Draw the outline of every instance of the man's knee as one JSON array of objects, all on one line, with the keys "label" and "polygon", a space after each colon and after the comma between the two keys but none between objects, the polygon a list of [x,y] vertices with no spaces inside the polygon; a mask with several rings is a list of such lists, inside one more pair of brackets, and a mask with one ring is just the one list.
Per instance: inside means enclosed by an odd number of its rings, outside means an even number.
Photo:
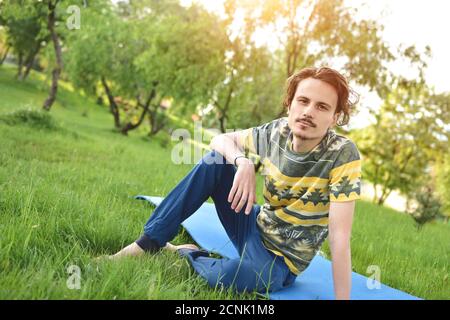
[{"label": "man's knee", "polygon": [[205,154],[201,161],[208,165],[215,164],[227,164],[226,158],[219,152],[215,150],[212,150]]}]

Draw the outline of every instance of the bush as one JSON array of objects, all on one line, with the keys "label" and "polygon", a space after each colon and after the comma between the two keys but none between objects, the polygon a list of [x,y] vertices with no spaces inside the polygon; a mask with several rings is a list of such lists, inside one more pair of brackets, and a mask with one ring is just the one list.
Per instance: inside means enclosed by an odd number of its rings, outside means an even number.
[{"label": "bush", "polygon": [[432,221],[441,215],[441,204],[438,198],[435,196],[432,187],[426,186],[413,194],[414,197],[417,202],[417,206],[414,211],[410,212],[411,215],[416,222],[418,229],[421,229],[425,223]]},{"label": "bush", "polygon": [[442,209],[444,216],[449,217],[450,215],[450,154],[446,154],[442,160],[437,163],[436,168],[437,173],[436,174],[436,189],[442,204]]},{"label": "bush", "polygon": [[26,125],[33,128],[49,130],[59,130],[60,127],[54,118],[46,111],[41,110],[37,110],[30,108],[22,109],[6,114],[0,116],[0,121],[12,126],[19,125]]}]

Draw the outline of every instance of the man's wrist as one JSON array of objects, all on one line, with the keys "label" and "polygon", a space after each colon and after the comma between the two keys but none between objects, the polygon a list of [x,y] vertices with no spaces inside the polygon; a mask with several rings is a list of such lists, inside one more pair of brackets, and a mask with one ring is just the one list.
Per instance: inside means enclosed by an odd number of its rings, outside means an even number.
[{"label": "man's wrist", "polygon": [[240,165],[247,164],[253,164],[253,162],[248,158],[244,156],[237,156],[234,161],[235,164],[238,168]]}]

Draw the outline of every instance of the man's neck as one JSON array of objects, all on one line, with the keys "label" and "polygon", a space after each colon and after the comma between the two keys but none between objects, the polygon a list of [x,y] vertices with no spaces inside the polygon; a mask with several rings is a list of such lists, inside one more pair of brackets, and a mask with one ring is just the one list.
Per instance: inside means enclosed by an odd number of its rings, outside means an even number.
[{"label": "man's neck", "polygon": [[321,142],[324,137],[324,136],[319,138],[313,139],[303,139],[294,135],[292,137],[292,151],[300,153],[304,153],[308,152],[312,150]]}]

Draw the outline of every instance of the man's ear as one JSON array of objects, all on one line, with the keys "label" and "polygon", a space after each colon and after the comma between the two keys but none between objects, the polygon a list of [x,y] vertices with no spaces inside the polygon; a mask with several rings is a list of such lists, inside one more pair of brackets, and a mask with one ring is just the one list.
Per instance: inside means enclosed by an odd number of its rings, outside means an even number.
[{"label": "man's ear", "polygon": [[333,117],[333,121],[331,127],[331,128],[335,127],[338,121],[341,114],[339,113],[335,113]]}]

